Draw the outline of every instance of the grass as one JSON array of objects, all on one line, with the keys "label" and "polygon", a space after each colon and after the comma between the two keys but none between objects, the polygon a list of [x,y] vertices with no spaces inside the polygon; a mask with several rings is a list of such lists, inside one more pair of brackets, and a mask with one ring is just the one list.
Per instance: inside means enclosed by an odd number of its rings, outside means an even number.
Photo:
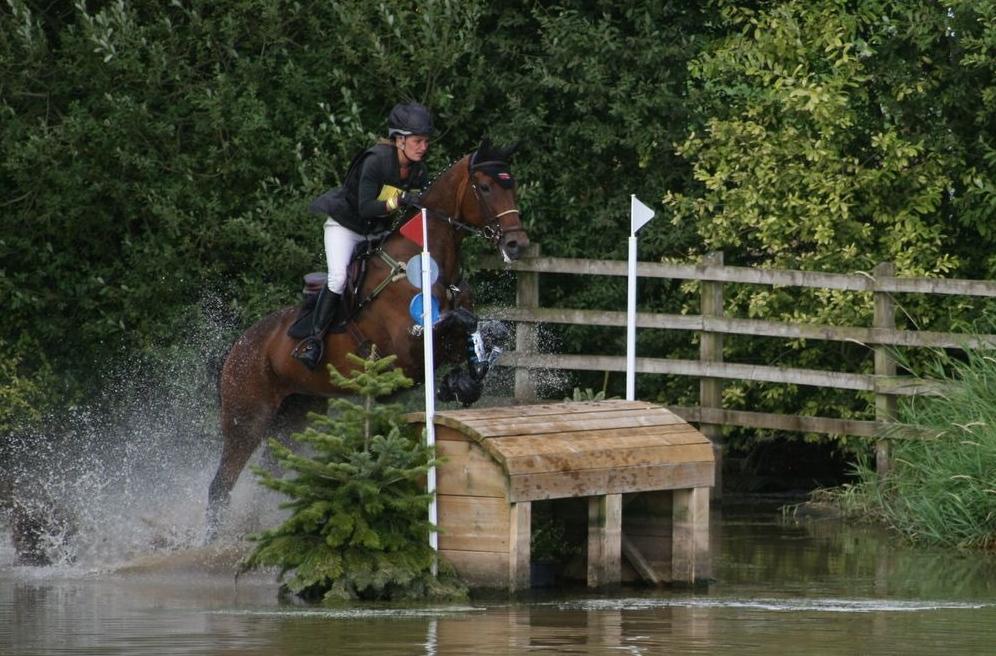
[{"label": "grass", "polygon": [[892,435],[892,470],[880,479],[867,457],[856,464],[857,483],[820,492],[820,500],[831,500],[849,516],[858,516],[883,522],[912,542],[996,550],[996,358],[977,351],[969,351],[958,358],[939,352],[920,379],[939,387],[940,395],[914,397],[900,407],[900,422],[923,428],[927,438],[903,439],[899,433]]}]

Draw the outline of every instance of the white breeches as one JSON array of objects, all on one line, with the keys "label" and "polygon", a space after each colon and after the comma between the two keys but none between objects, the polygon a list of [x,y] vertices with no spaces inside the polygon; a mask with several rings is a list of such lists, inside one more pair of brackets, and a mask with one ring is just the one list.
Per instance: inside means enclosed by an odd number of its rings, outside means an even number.
[{"label": "white breeches", "polygon": [[324,224],[324,240],[328,274],[327,279],[327,286],[330,291],[336,293],[342,293],[346,283],[348,267],[352,253],[357,244],[366,240],[364,236],[341,225],[330,217]]}]

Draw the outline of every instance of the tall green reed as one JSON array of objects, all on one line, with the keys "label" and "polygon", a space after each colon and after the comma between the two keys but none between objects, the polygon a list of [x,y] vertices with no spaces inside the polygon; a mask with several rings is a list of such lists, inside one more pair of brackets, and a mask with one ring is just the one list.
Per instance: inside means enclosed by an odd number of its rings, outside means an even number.
[{"label": "tall green reed", "polygon": [[[973,548],[996,549],[996,358],[983,352],[969,350],[953,355],[940,350],[917,378],[936,392],[932,395],[915,396],[901,404],[899,414],[900,424],[886,435],[892,439],[892,469],[881,478],[867,457],[859,459],[855,467],[858,482],[828,493],[848,514],[881,521],[914,542]],[[919,428],[911,434],[909,425]]]}]

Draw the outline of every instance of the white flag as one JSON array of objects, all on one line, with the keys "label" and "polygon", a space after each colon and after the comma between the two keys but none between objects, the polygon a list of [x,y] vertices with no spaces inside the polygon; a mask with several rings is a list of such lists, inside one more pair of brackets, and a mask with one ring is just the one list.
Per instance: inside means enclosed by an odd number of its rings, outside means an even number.
[{"label": "white flag", "polygon": [[637,199],[635,195],[631,195],[631,234],[635,234],[640,229],[654,217],[655,213],[652,209]]}]

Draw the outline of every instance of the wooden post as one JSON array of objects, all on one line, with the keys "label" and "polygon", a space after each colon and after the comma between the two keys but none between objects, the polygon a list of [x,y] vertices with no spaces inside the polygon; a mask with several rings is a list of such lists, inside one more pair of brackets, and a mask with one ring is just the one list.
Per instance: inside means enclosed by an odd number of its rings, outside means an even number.
[{"label": "wooden post", "polygon": [[[875,290],[874,295],[874,316],[873,323],[875,328],[892,330],[896,328],[894,303],[890,293]],[[874,349],[874,372],[876,376],[895,376],[897,368],[894,360],[889,353],[886,346],[876,345]],[[894,421],[896,416],[896,399],[894,395],[875,393],[875,416],[877,421]],[[879,477],[883,476],[891,469],[890,456],[890,445],[887,439],[879,439],[876,443],[876,467]],[[872,271],[876,281],[884,277],[894,277],[896,266],[892,263],[880,263]]]},{"label": "wooden post", "polygon": [[589,497],[589,506],[587,570],[587,584],[590,589],[609,585],[618,585],[621,581],[622,496],[621,494],[609,494]]},{"label": "wooden post", "polygon": [[509,587],[510,591],[529,589],[531,585],[531,501],[511,503],[509,531]]},{"label": "wooden post", "polygon": [[672,581],[690,584],[709,577],[710,573],[709,546],[709,492],[707,488],[673,490],[672,557]]},{"label": "wooden post", "polygon": [[[539,307],[539,274],[534,272],[521,272],[517,272],[516,303],[517,307],[535,308]],[[528,368],[522,367],[516,367],[514,375],[514,397],[521,401],[535,401],[537,397],[535,382]],[[534,324],[520,322],[516,326],[516,353],[538,353],[538,327]],[[523,255],[526,259],[540,256],[540,248],[538,244],[530,244]]]},{"label": "wooden post", "polygon": [[[703,317],[724,317],[724,306],[723,283],[719,282],[701,281],[701,313]],[[715,459],[715,485],[712,489],[712,496],[717,499],[721,497],[722,489],[722,425],[701,423],[700,430],[712,443]],[[700,337],[700,362],[723,362],[723,335],[718,333],[701,332]],[[701,378],[700,383],[700,408],[722,408],[723,381],[713,378]],[[702,265],[723,265],[723,252],[712,252],[703,256]]]}]

